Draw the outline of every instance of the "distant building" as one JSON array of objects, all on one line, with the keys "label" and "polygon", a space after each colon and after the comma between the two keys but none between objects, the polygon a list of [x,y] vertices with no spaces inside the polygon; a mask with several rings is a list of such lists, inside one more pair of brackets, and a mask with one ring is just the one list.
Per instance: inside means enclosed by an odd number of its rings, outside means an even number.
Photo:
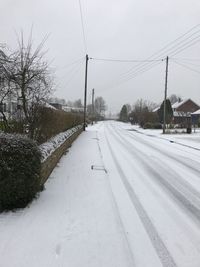
[{"label": "distant building", "polygon": [[65,105],[63,105],[62,108],[62,110],[66,111],[64,112],[68,112],[83,113],[84,112],[84,108],[82,107],[72,107]]},{"label": "distant building", "polygon": [[[173,114],[173,118],[172,122],[173,124],[177,124],[184,127],[192,123],[191,118],[192,114],[193,114],[200,109],[200,106],[190,99],[186,99],[182,101],[178,101],[172,105]],[[154,109],[153,112],[156,113],[159,111],[160,107],[158,107]]]},{"label": "distant building", "polygon": [[192,113],[191,114],[192,124],[194,125],[198,125],[200,122],[200,109],[198,109],[198,110]]},{"label": "distant building", "polygon": [[200,109],[200,106],[194,102],[194,101],[190,99],[187,99],[182,101],[174,103],[172,106],[173,112],[173,123],[176,124],[181,124],[179,125],[187,124],[191,123],[191,114]]},{"label": "distant building", "polygon": [[54,103],[50,102],[49,105],[53,106],[55,109],[62,110],[62,104],[58,103]]},{"label": "distant building", "polygon": [[160,107],[161,106],[154,108],[152,112],[154,112],[154,113],[159,111]]}]

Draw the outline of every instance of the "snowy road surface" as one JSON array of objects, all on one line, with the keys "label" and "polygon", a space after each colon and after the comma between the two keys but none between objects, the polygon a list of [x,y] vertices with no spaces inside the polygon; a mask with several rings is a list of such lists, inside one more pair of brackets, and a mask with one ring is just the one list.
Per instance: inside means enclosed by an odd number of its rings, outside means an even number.
[{"label": "snowy road surface", "polygon": [[90,127],[78,138],[69,151],[61,160],[46,184],[46,189],[37,200],[32,203],[29,208],[15,213],[0,214],[0,267],[124,267],[200,267],[200,151],[173,143],[166,140],[136,132],[131,125],[110,121],[112,122],[102,122]]}]

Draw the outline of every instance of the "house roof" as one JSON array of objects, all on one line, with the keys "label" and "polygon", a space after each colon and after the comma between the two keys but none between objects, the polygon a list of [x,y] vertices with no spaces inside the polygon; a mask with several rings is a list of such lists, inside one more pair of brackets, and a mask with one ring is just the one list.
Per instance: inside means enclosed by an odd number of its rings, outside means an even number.
[{"label": "house roof", "polygon": [[172,107],[174,109],[175,109],[182,105],[189,100],[191,99],[186,99],[180,102],[178,102],[178,101],[173,104]]},{"label": "house roof", "polygon": [[200,115],[200,109],[196,111],[191,114],[192,115]]},{"label": "house roof", "polygon": [[184,101],[174,103],[172,106],[173,109],[177,109],[178,108],[185,103],[190,100],[191,101],[198,106],[200,105],[197,105],[194,101],[189,98],[187,99],[182,100]]},{"label": "house roof", "polygon": [[152,112],[157,112],[160,108],[161,107],[156,107],[155,110],[154,108]]},{"label": "house roof", "polygon": [[44,102],[44,106],[48,108],[56,110],[56,108],[50,104],[46,102]]}]

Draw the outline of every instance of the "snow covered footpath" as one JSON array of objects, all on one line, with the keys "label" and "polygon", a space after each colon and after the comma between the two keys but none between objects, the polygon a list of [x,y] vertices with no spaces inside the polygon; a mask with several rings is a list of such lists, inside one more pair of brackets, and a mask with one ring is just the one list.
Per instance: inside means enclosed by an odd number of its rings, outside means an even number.
[{"label": "snow covered footpath", "polygon": [[92,170],[91,165],[103,166],[96,133],[98,125],[79,135],[81,136],[74,142],[68,153],[61,160],[51,175],[46,185],[46,190],[41,193],[40,197],[31,204],[29,208],[15,212],[0,214],[0,267],[7,267],[105,267],[127,267],[134,266],[130,250],[111,190],[107,174],[102,170]]}]

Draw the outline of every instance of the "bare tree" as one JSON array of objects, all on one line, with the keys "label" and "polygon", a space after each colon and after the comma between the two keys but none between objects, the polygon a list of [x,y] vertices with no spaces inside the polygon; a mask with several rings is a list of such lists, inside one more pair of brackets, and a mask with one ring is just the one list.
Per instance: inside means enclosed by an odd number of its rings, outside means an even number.
[{"label": "bare tree", "polygon": [[11,97],[12,92],[12,88],[10,84],[10,78],[8,74],[8,72],[10,61],[9,57],[3,50],[3,46],[2,49],[0,47],[0,112],[2,120],[4,127],[5,131],[9,129],[9,124],[8,119],[6,115],[7,107],[6,102],[9,97]]},{"label": "bare tree", "polygon": [[175,94],[171,94],[173,95],[170,95],[169,99],[172,105],[177,102],[181,102],[182,101],[181,97]]},{"label": "bare tree", "polygon": [[73,107],[78,108],[82,108],[83,106],[81,100],[82,99],[77,99],[79,100],[75,100],[73,104]]},{"label": "bare tree", "polygon": [[27,44],[24,43],[23,32],[20,39],[18,39],[18,49],[12,54],[11,58],[11,62],[9,65],[8,74],[10,82],[15,91],[17,95],[18,99],[20,99],[23,112],[24,122],[26,126],[28,123],[30,137],[33,138],[34,134],[35,123],[37,122],[39,108],[43,103],[49,96],[52,90],[52,76],[50,75],[50,71],[48,63],[44,59],[44,53],[42,50],[45,40],[39,44],[39,46],[34,50],[33,45],[32,35],[30,35],[29,39]]},{"label": "bare tree", "polygon": [[100,116],[104,116],[104,114],[106,110],[106,104],[104,99],[102,98],[104,97],[97,97],[95,100],[94,107],[95,105],[95,113],[96,113]]},{"label": "bare tree", "polygon": [[152,122],[156,121],[157,117],[154,116],[156,115],[152,113],[153,109],[157,106],[156,104],[150,101],[145,100],[141,99],[138,99],[133,106],[133,109],[130,115],[131,121],[134,123],[138,123],[142,126],[147,122]]}]

